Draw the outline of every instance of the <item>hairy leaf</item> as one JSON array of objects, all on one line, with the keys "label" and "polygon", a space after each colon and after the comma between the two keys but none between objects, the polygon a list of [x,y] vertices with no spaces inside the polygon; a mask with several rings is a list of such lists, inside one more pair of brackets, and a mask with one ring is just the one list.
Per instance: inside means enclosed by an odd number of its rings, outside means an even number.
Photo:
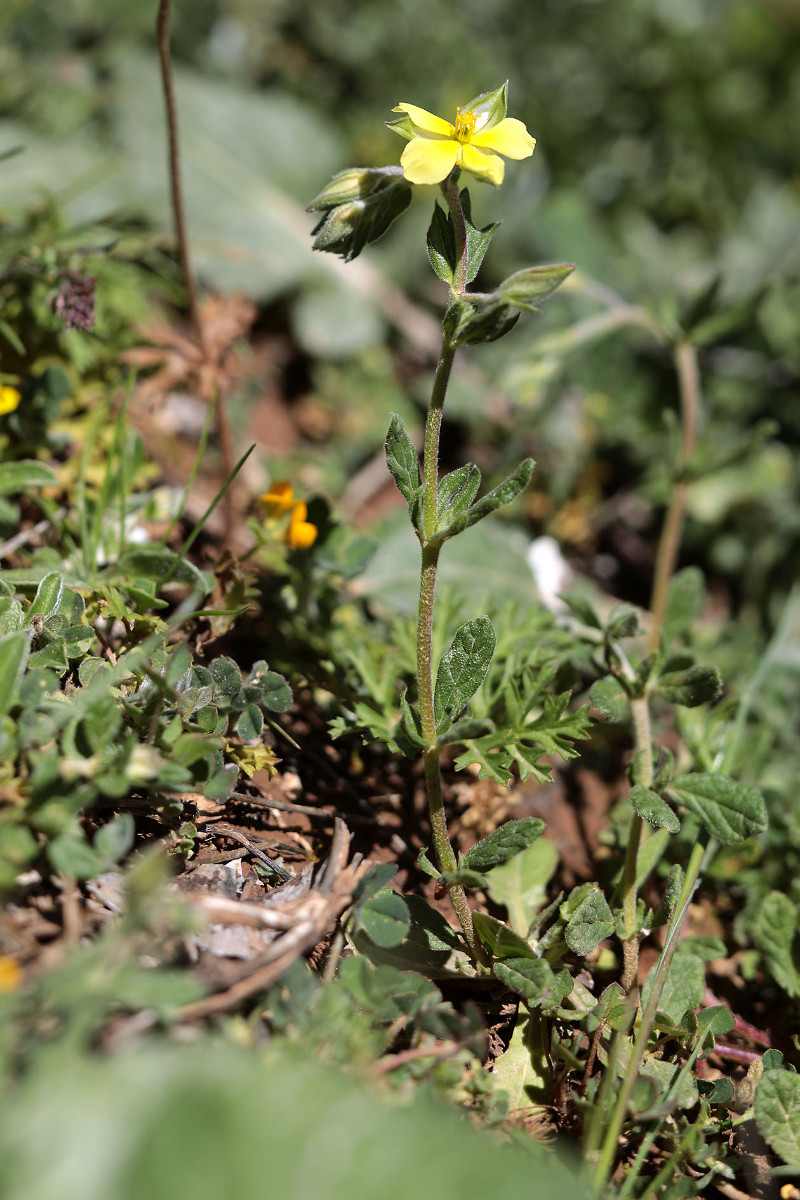
[{"label": "hairy leaf", "polygon": [[462,712],[485,678],[495,649],[495,634],[490,619],[484,616],[473,619],[459,628],[450,646],[442,656],[438,667],[434,698],[434,711],[437,733],[444,733]]},{"label": "hairy leaf", "polygon": [[767,813],[761,793],[754,787],[731,779],[722,775],[697,773],[685,776],[673,782],[666,791],[674,801],[683,805],[700,818],[710,834],[724,844],[737,844],[756,834],[763,832],[767,827]]},{"label": "hairy leaf", "polygon": [[545,827],[544,822],[537,818],[523,818],[525,819],[508,821],[468,850],[461,858],[460,866],[480,871],[487,871],[511,860],[531,845],[539,838]]}]

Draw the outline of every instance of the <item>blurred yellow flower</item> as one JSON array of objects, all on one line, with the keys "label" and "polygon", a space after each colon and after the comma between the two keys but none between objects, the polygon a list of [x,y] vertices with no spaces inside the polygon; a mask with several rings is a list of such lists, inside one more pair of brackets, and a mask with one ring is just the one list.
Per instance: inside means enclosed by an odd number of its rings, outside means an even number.
[{"label": "blurred yellow flower", "polygon": [[410,122],[412,135],[401,156],[404,177],[411,183],[434,184],[442,182],[457,165],[479,178],[498,186],[503,182],[505,165],[500,155],[513,159],[523,159],[533,155],[535,140],[520,120],[505,117],[493,124],[489,112],[457,111],[454,125],[423,109],[409,103],[401,103],[392,111],[405,113]]},{"label": "blurred yellow flower", "polygon": [[307,514],[307,505],[299,500],[293,507],[287,531],[286,538],[292,549],[306,549],[313,545],[318,533],[317,527],[306,520]]},{"label": "blurred yellow flower", "polygon": [[6,385],[0,385],[0,416],[13,412],[19,405],[21,398],[21,394],[16,388]]},{"label": "blurred yellow flower", "polygon": [[8,993],[14,991],[21,985],[23,978],[23,972],[16,960],[8,956],[0,956],[0,993]]},{"label": "blurred yellow flower", "polygon": [[259,498],[267,505],[268,516],[278,516],[290,510],[295,502],[292,485],[286,481],[278,481],[272,485],[270,491]]},{"label": "blurred yellow flower", "polygon": [[288,481],[279,481],[273,484],[269,492],[261,496],[261,500],[266,504],[268,517],[275,519],[290,511],[290,519],[284,536],[286,541],[292,549],[307,549],[315,542],[319,529],[312,523],[307,521],[307,506],[305,502],[294,499],[293,487]]}]

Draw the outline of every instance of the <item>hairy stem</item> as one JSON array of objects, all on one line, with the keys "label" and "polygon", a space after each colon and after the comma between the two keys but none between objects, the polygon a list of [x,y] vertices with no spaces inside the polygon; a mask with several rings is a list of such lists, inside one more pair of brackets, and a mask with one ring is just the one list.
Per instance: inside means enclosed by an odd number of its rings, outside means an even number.
[{"label": "hairy stem", "polygon": [[652,1030],[667,975],[679,942],[680,935],[705,859],[713,853],[713,838],[706,846],[698,842],[693,848],[681,891],[670,922],[665,943],[660,956],[652,989],[635,1036],[631,1053],[605,1134],[601,1151],[594,1172],[595,1192],[600,1195],[612,1172],[616,1155],[619,1137],[625,1121],[631,1096],[643,1062],[650,1034]]},{"label": "hairy stem", "polygon": [[[639,935],[637,925],[637,906],[638,900],[637,877],[638,858],[643,828],[643,819],[634,813],[632,817],[623,871],[622,886],[623,915],[624,923],[623,958],[624,965],[622,985],[627,994],[633,994],[638,979]],[[634,724],[634,751],[638,768],[638,779],[643,786],[650,787],[652,783],[652,769],[653,753],[648,698],[641,697],[631,701]]]},{"label": "hairy stem", "polygon": [[[647,653],[656,652],[660,644],[668,600],[669,586],[677,562],[687,503],[688,483],[680,476],[674,484],[658,548],[651,603],[652,621],[647,643]],[[636,927],[637,893],[637,866],[643,826],[641,818],[634,814],[630,826],[623,876],[622,890],[625,935],[623,941],[623,986],[628,994],[633,991],[637,980],[639,943]],[[679,387],[681,405],[682,437],[679,467],[683,470],[690,462],[696,446],[701,390],[696,350],[689,342],[679,341],[673,351]],[[639,781],[648,788],[652,782],[652,741],[648,700],[645,696],[632,701],[635,747],[639,768]]]},{"label": "hairy stem", "polygon": [[197,291],[190,261],[181,183],[177,109],[174,92],[170,47],[171,0],[160,0],[156,27],[156,31],[167,120],[171,201],[177,248],[177,254],[186,292],[190,320],[195,338],[199,346],[203,347],[203,330],[199,310]]},{"label": "hairy stem", "polygon": [[[425,745],[424,764],[433,842],[440,869],[444,872],[455,871],[457,863],[448,833],[443,794],[434,705],[433,656],[432,652],[436,575],[442,542],[437,539],[438,477],[439,447],[443,408],[455,353],[445,331],[426,420],[423,459],[422,555],[417,628],[417,677],[420,723]],[[457,185],[458,172],[454,171],[441,187],[455,221],[457,249],[456,286],[463,292],[466,276],[466,228]],[[461,925],[470,953],[477,962],[485,957],[475,934],[465,889],[459,885],[449,885],[448,893]]]},{"label": "hairy stem", "polygon": [[[688,484],[684,478],[679,478],[674,485],[658,548],[651,603],[652,621],[647,649],[651,652],[657,650],[660,642],[667,607],[669,586],[677,562],[685,517],[688,492]],[[681,341],[674,346],[673,355],[678,379],[681,407],[682,437],[680,467],[685,468],[693,457],[696,445],[701,393],[699,370],[696,350],[689,342]]]}]

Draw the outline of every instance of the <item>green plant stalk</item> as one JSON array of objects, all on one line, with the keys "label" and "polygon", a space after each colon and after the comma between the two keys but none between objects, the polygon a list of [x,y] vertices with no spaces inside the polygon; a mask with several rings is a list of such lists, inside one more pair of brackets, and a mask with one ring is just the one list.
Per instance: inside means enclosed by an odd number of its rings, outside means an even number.
[{"label": "green plant stalk", "polygon": [[697,887],[702,866],[706,858],[714,853],[715,840],[711,838],[706,846],[700,842],[693,847],[679,898],[669,925],[666,940],[660,956],[652,989],[635,1036],[631,1054],[606,1132],[594,1175],[594,1185],[599,1195],[612,1174],[619,1137],[626,1117],[631,1095],[643,1061],[663,989],[692,897]]},{"label": "green plant stalk", "polygon": [[[677,562],[685,517],[689,486],[685,478],[679,477],[674,484],[658,548],[651,605],[652,621],[647,647],[648,652],[656,652],[660,643],[667,607],[670,582]],[[678,341],[673,348],[673,356],[677,375],[681,408],[682,441],[679,463],[682,476],[695,454],[701,396],[699,366],[695,347],[690,342]]]},{"label": "green plant stalk", "polygon": [[[440,869],[444,872],[455,871],[457,863],[447,828],[435,718],[432,650],[436,576],[442,541],[437,538],[438,478],[439,448],[443,408],[456,350],[445,330],[426,420],[423,456],[423,508],[421,540],[422,553],[417,626],[417,683],[420,723],[425,745],[423,756],[433,843]],[[455,169],[441,187],[453,218],[456,234],[456,268],[451,295],[464,293],[467,265],[466,228],[457,185],[459,171]],[[477,962],[485,957],[474,932],[471,912],[464,887],[451,884],[448,893],[459,920],[469,951]]]},{"label": "green plant stalk", "polygon": [[[623,920],[624,924],[623,955],[623,975],[622,986],[627,994],[632,994],[637,984],[639,951],[639,933],[637,927],[637,912],[638,900],[637,877],[638,858],[644,822],[640,816],[634,812],[629,831],[622,881]],[[652,764],[653,760],[652,736],[648,699],[644,696],[630,701],[634,722],[634,738],[635,752],[639,766],[639,783],[650,788],[653,778]]]},{"label": "green plant stalk", "polygon": [[[658,548],[651,602],[652,623],[647,641],[647,653],[654,653],[659,649],[667,607],[670,583],[677,562],[685,517],[689,485],[684,478],[679,478],[674,484]],[[623,987],[628,994],[634,989],[637,977],[639,942],[636,930],[637,892],[637,863],[643,828],[642,820],[634,813],[630,826],[623,876],[623,915],[625,935],[623,941]],[[689,342],[680,340],[673,348],[681,406],[682,439],[679,466],[683,473],[695,453],[701,395],[699,369],[696,350]],[[652,742],[647,696],[632,701],[634,724],[635,751],[639,756],[640,783],[649,787],[652,782]]]}]

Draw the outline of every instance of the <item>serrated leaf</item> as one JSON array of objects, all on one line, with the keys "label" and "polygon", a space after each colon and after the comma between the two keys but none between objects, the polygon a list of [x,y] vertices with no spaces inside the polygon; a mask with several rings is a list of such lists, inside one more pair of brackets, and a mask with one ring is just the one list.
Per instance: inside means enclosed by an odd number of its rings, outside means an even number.
[{"label": "serrated leaf", "polygon": [[629,712],[629,700],[626,690],[618,679],[612,676],[606,676],[594,682],[589,693],[590,701],[598,711],[604,719],[612,723],[622,723],[627,720]]},{"label": "serrated leaf", "polygon": [[708,831],[721,842],[728,845],[739,843],[767,829],[767,813],[761,793],[754,787],[731,779],[722,775],[697,773],[685,776],[675,781],[665,790],[675,802],[681,804],[699,817]]},{"label": "serrated leaf", "polygon": [[564,936],[568,946],[575,953],[583,956],[589,953],[599,942],[613,933],[615,928],[612,914],[604,895],[598,890],[593,889],[586,894],[568,918]]},{"label": "serrated leaf", "polygon": [[505,924],[495,918],[481,912],[474,912],[473,919],[475,931],[483,945],[487,947],[495,958],[525,958],[534,959],[536,956],[526,941],[512,930]]},{"label": "serrated leaf", "polygon": [[525,819],[508,821],[488,835],[465,853],[460,860],[460,866],[480,871],[487,871],[511,860],[538,840],[545,827],[545,823],[537,818],[523,818]]},{"label": "serrated leaf", "polygon": [[658,684],[658,691],[668,702],[690,708],[716,701],[722,695],[723,683],[721,675],[717,667],[710,665],[697,665],[684,672],[662,676]]},{"label": "serrated leaf", "polygon": [[532,459],[525,459],[516,470],[494,489],[485,495],[464,512],[459,514],[445,530],[439,530],[438,537],[452,537],[473,525],[491,513],[510,503],[524,491],[530,481],[535,465]]},{"label": "serrated leaf", "polygon": [[388,467],[399,490],[410,506],[417,500],[421,492],[419,461],[417,452],[406,431],[401,418],[398,414],[393,414],[385,443],[385,453]]},{"label": "serrated leaf", "polygon": [[800,970],[795,949],[796,936],[798,927],[798,915],[796,907],[789,897],[773,890],[759,905],[754,931],[756,943],[764,956],[773,978],[792,997],[800,997]]},{"label": "serrated leaf", "polygon": [[494,629],[488,617],[482,616],[467,622],[458,629],[449,648],[444,652],[438,666],[434,697],[434,711],[437,733],[445,732],[465,709],[469,701],[481,685],[488,671],[496,644]]},{"label": "serrated leaf", "polygon": [[800,1075],[782,1070],[765,1070],[756,1090],[754,1104],[755,1118],[760,1133],[777,1154],[790,1166],[800,1168]]},{"label": "serrated leaf", "polygon": [[634,811],[649,824],[657,828],[663,828],[672,834],[680,831],[681,825],[680,821],[669,805],[653,790],[637,784],[630,791],[629,798]]}]

